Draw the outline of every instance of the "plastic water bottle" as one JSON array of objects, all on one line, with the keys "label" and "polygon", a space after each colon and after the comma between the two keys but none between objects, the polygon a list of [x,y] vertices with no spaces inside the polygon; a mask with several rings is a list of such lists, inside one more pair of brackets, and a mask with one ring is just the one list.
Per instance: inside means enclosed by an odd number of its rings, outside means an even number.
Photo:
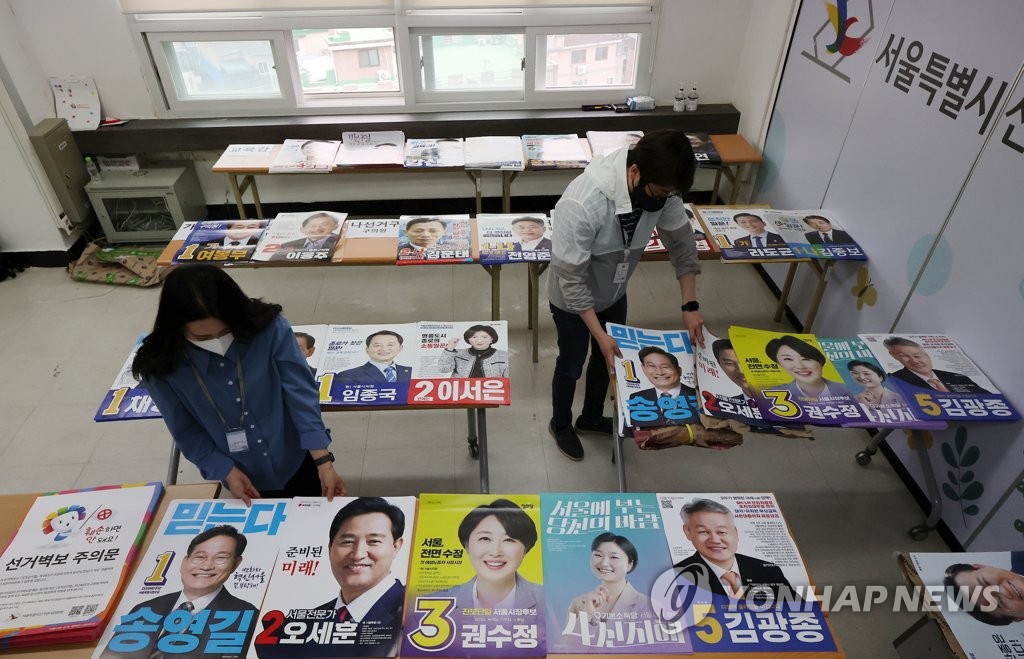
[{"label": "plastic water bottle", "polygon": [[679,88],[673,100],[673,112],[682,112],[686,110],[685,103],[686,105],[687,96],[684,85],[680,84]]},{"label": "plastic water bottle", "polygon": [[92,182],[102,181],[102,175],[97,165],[92,159],[93,158],[87,156],[85,159],[85,166],[90,178]]},{"label": "plastic water bottle", "polygon": [[685,111],[690,112],[694,112],[697,110],[699,102],[699,96],[695,85],[691,87],[691,88],[686,98],[685,105]]}]

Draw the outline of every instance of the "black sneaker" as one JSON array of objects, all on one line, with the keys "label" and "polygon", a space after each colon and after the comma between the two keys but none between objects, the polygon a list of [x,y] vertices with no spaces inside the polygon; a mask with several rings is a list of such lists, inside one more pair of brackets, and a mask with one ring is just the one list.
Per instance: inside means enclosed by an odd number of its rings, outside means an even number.
[{"label": "black sneaker", "polygon": [[576,432],[585,432],[602,434],[611,436],[613,433],[613,419],[610,417],[601,417],[599,421],[593,421],[587,420],[581,416],[576,419],[575,428]]},{"label": "black sneaker", "polygon": [[583,447],[576,433],[571,426],[560,428],[556,428],[552,420],[549,424],[549,432],[555,440],[557,446],[561,453],[571,460],[580,461],[584,458],[584,452]]}]

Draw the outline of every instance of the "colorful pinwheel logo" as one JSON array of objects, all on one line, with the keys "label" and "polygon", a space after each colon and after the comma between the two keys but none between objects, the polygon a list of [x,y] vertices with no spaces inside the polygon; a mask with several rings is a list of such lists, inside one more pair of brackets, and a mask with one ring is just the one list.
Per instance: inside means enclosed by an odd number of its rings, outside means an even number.
[{"label": "colorful pinwheel logo", "polygon": [[77,522],[85,521],[86,515],[86,511],[84,507],[79,505],[70,505],[59,509],[47,515],[42,524],[42,529],[44,534],[54,533],[54,541],[59,542],[69,537],[73,532]]}]

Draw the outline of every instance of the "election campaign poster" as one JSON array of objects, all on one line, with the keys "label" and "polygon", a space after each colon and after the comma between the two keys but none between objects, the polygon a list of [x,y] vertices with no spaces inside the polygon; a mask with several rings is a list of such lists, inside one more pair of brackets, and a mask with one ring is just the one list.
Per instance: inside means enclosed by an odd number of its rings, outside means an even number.
[{"label": "election campaign poster", "polygon": [[172,264],[197,263],[225,264],[236,262],[246,262],[250,260],[261,236],[268,223],[268,220],[241,219],[243,220],[209,221],[197,222],[172,258]]},{"label": "election campaign poster", "polygon": [[805,567],[775,497],[770,493],[657,493],[657,497],[674,571],[662,575],[654,586],[653,606],[664,622],[681,624],[689,630],[694,652],[831,652],[837,649],[819,603],[814,596]]},{"label": "election campaign poster", "polygon": [[0,648],[92,641],[99,637],[112,614],[163,490],[161,482],[140,484],[116,485],[52,493],[36,497],[18,530],[0,557],[4,570],[0,585]]},{"label": "election campaign poster", "polygon": [[281,529],[287,517],[288,499],[254,499],[249,507],[239,500],[176,500],[171,503],[156,534],[124,594],[115,615],[96,647],[93,659],[236,659],[244,655],[256,627],[257,619],[282,538]]},{"label": "election campaign poster", "polygon": [[543,657],[546,653],[542,551],[539,531],[540,503],[539,495],[421,494],[406,604],[402,657]]},{"label": "election campaign poster", "polygon": [[648,653],[685,654],[693,651],[685,625],[664,623],[653,610],[651,599],[657,579],[672,567],[658,503],[654,494],[546,493],[541,495],[541,517],[543,540],[544,577],[549,652],[573,654],[643,654]]},{"label": "election campaign poster", "polygon": [[291,499],[282,533],[282,542],[261,611],[256,633],[248,654],[251,659],[312,659],[318,657],[396,657],[401,643],[403,612],[410,553],[415,549],[412,538],[416,505],[415,497],[337,497],[333,499],[298,497]]},{"label": "election campaign poster", "polygon": [[138,348],[144,337],[140,337],[125,361],[103,399],[94,417],[94,421],[113,421],[148,418],[160,418],[161,414],[149,394],[147,389],[132,375],[132,366]]},{"label": "election campaign poster", "polygon": [[469,215],[444,215],[422,216],[402,215],[400,224],[397,257],[397,265],[451,264],[472,262],[472,233]]},{"label": "election campaign poster", "polygon": [[337,244],[345,218],[348,214],[326,211],[280,213],[272,220],[263,233],[252,257],[252,261],[292,263],[318,261],[328,261]]},{"label": "election campaign poster", "polygon": [[544,213],[501,214],[486,214],[482,213],[477,215],[476,222],[480,252],[480,264],[487,265],[527,262],[549,262],[551,257],[551,230],[550,221]]}]

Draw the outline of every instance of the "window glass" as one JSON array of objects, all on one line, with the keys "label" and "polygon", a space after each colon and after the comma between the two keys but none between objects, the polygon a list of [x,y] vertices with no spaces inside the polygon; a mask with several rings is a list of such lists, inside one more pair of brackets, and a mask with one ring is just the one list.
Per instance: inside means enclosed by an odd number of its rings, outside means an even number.
[{"label": "window glass", "polygon": [[325,94],[360,94],[370,92],[392,92],[400,90],[393,28],[322,29],[293,30],[292,35],[303,93],[310,96]]},{"label": "window glass", "polygon": [[546,62],[543,89],[574,88],[593,86],[617,86],[630,87],[635,86],[639,37],[638,33],[578,33],[574,34],[546,34],[545,51]]},{"label": "window glass", "polygon": [[420,47],[423,54],[423,85],[426,90],[440,91],[522,90],[524,86],[523,64],[525,53],[525,39],[523,34],[432,34],[420,36]]},{"label": "window glass", "polygon": [[226,41],[166,41],[162,43],[165,56],[172,73],[177,98],[183,100],[239,97],[266,98],[281,96],[278,80],[274,72],[274,58],[270,41]]}]

